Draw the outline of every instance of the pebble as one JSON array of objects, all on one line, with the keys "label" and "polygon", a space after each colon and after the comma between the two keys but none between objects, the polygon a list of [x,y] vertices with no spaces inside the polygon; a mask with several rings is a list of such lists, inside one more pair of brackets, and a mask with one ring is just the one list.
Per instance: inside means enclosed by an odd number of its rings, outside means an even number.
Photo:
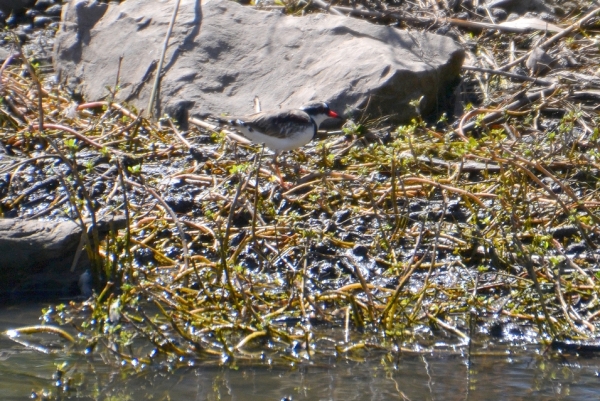
[{"label": "pebble", "polygon": [[516,20],[520,18],[520,15],[516,13],[510,13],[506,19],[506,21],[512,21]]},{"label": "pebble", "polygon": [[51,0],[37,0],[34,7],[39,10],[44,10],[53,5],[55,3]]},{"label": "pebble", "polygon": [[498,8],[492,10],[492,14],[493,16],[496,20],[501,22],[506,20],[508,16],[508,14],[505,10]]},{"label": "pebble", "polygon": [[13,27],[17,25],[19,21],[19,17],[13,13],[6,19],[6,23],[9,27]]},{"label": "pebble", "polygon": [[187,196],[187,194],[179,194],[167,195],[164,199],[167,204],[177,213],[186,213],[190,211],[193,206],[193,199],[191,196]]},{"label": "pebble", "polygon": [[449,0],[447,1],[448,7],[448,9],[452,10],[456,12],[458,8],[460,5],[460,0]]},{"label": "pebble", "polygon": [[101,181],[96,183],[92,186],[91,196],[95,198],[96,197],[100,196],[106,192],[107,186],[104,182]]},{"label": "pebble", "polygon": [[434,32],[437,34],[442,35],[446,35],[451,30],[451,26],[448,24],[446,24],[441,26]]},{"label": "pebble", "polygon": [[336,223],[343,223],[341,224],[347,223],[347,220],[350,219],[352,212],[348,209],[342,209],[334,213],[333,218],[335,219]]},{"label": "pebble", "polygon": [[46,9],[45,14],[45,15],[50,16],[60,16],[62,11],[62,5],[60,4],[55,4]]},{"label": "pebble", "polygon": [[18,27],[13,31],[18,37],[22,42],[26,40],[27,40],[27,35],[33,33],[33,28],[28,24],[26,25],[21,25]]},{"label": "pebble", "polygon": [[571,244],[566,248],[566,253],[569,254],[579,254],[586,251],[588,248],[587,249],[587,244],[583,241],[580,242]]},{"label": "pebble", "polygon": [[336,254],[336,250],[327,244],[322,242],[318,242],[320,243],[316,244],[314,250],[318,253],[325,255],[334,255]]},{"label": "pebble", "polygon": [[33,21],[33,25],[36,27],[43,27],[52,22],[53,22],[53,19],[49,17],[41,15],[39,16],[34,17]]},{"label": "pebble", "polygon": [[335,222],[331,221],[327,221],[325,225],[325,232],[332,233],[338,232],[337,231],[338,228]]},{"label": "pebble", "polygon": [[358,257],[367,257],[369,253],[369,249],[366,246],[358,244],[357,246],[356,244],[352,250],[352,252],[353,254]]},{"label": "pebble", "polygon": [[145,265],[151,263],[155,261],[154,255],[152,251],[146,248],[138,248],[134,253],[134,257],[139,264],[141,265]]},{"label": "pebble", "polygon": [[31,19],[35,18],[36,16],[40,15],[40,11],[39,11],[35,9],[30,9],[25,12],[25,16]]}]

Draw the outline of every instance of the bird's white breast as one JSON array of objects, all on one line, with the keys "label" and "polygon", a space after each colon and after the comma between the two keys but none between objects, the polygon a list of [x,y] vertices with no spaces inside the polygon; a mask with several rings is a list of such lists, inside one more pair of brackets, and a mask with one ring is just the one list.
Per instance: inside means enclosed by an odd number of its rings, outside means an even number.
[{"label": "bird's white breast", "polygon": [[307,127],[292,133],[284,137],[275,137],[264,134],[254,129],[250,130],[245,126],[238,126],[237,128],[241,134],[254,142],[262,144],[271,149],[281,151],[292,150],[307,144],[311,141],[314,135],[314,127]]}]

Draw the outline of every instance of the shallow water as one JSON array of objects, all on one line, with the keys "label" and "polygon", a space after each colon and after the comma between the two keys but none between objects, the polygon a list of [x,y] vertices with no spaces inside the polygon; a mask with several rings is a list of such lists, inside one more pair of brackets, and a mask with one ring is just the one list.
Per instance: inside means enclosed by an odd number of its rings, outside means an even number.
[{"label": "shallow water", "polygon": [[[600,358],[564,357],[551,356],[534,347],[515,349],[500,344],[486,350],[480,350],[471,356],[470,369],[467,356],[440,353],[422,355],[400,356],[391,361],[384,354],[374,353],[368,355],[365,362],[342,361],[333,359],[322,366],[305,366],[297,368],[242,367],[234,369],[228,367],[208,366],[180,369],[173,373],[151,369],[126,376],[101,363],[79,362],[75,371],[83,380],[61,399],[107,399],[200,400],[217,400],[256,401],[289,399],[296,400],[382,400],[565,400],[596,399],[600,393]],[[52,389],[55,381],[52,376],[56,370],[55,364],[64,361],[56,357],[28,350],[4,337],[0,337],[0,400],[22,400],[29,397],[33,390]],[[0,309],[0,330],[39,323],[41,305],[8,306]]]}]

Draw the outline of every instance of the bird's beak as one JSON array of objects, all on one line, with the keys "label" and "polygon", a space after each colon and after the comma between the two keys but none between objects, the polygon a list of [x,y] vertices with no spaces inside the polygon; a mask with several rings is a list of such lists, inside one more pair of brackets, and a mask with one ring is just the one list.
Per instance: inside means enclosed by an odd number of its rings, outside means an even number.
[{"label": "bird's beak", "polygon": [[330,110],[328,113],[328,116],[332,118],[337,118],[338,116],[339,115],[335,112]]}]

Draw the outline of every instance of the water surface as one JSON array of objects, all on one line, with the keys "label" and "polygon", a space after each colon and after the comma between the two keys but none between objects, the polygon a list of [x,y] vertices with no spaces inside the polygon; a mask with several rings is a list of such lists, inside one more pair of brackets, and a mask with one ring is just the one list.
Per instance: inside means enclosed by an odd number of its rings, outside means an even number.
[{"label": "water surface", "polygon": [[[497,344],[484,350],[477,350],[469,359],[466,353],[441,351],[420,355],[388,355],[376,352],[366,354],[365,362],[331,359],[317,366],[272,368],[263,366],[241,366],[235,368],[210,365],[180,369],[174,372],[152,369],[126,374],[99,361],[69,360],[75,367],[71,374],[75,375],[78,383],[61,399],[136,400],[213,400],[258,401],[290,399],[295,400],[367,400],[371,401],[398,400],[570,400],[597,399],[600,392],[600,359],[596,357],[558,356],[532,346],[518,348]],[[63,359],[33,351],[2,337],[0,341],[0,400],[25,400],[33,391],[52,390],[56,379],[52,376]],[[41,305],[7,306],[0,309],[0,330],[39,323]]]}]

